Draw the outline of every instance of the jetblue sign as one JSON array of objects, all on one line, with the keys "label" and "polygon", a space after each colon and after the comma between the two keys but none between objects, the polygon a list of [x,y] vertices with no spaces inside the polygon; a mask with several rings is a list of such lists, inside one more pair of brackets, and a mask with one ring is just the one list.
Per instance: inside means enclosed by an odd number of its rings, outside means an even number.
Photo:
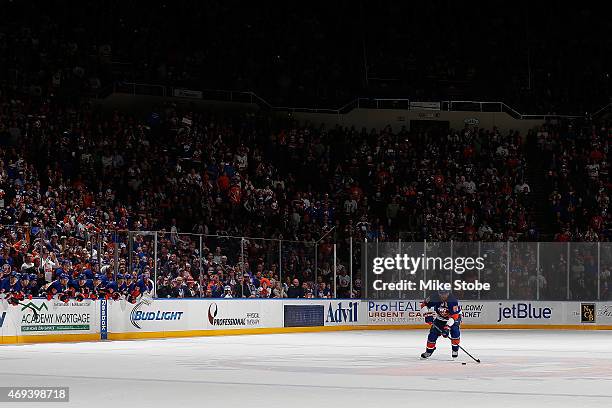
[{"label": "jetblue sign", "polygon": [[535,306],[530,303],[515,303],[508,307],[504,307],[502,303],[499,303],[499,307],[497,321],[498,323],[508,319],[546,320],[551,319],[552,315],[552,309],[549,307]]}]

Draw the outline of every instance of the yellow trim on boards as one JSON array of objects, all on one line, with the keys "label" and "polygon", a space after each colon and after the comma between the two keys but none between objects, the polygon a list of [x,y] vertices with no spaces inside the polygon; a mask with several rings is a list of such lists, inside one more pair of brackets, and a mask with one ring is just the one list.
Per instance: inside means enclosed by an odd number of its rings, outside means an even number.
[{"label": "yellow trim on boards", "polygon": [[547,325],[527,325],[513,324],[495,325],[465,324],[460,325],[462,329],[519,329],[546,330],[612,330],[612,325],[598,325],[586,323],[585,324],[555,325],[557,324]]},{"label": "yellow trim on boards", "polygon": [[61,342],[74,342],[93,341],[100,340],[100,333],[89,333],[87,334],[59,334],[37,335],[6,336],[0,336],[0,344],[25,344],[38,343]]},{"label": "yellow trim on boards", "polygon": [[[344,325],[342,326],[291,327],[275,328],[222,329],[218,330],[199,330],[177,331],[153,332],[142,332],[108,333],[108,340],[154,339],[159,338],[195,337],[208,336],[242,335],[249,334],[270,334],[337,331],[362,330],[424,330],[430,326],[424,325]],[[544,330],[612,330],[612,325],[549,325],[468,325],[462,325],[462,329],[521,329]]]},{"label": "yellow trim on boards", "polygon": [[[108,340],[160,339],[169,338],[241,335],[297,333],[333,331],[366,330],[424,330],[429,328],[426,324],[418,325],[351,325],[329,326],[303,327],[259,328],[231,329],[144,332],[108,333]],[[33,343],[66,342],[100,341],[100,333],[92,333],[90,334],[61,334],[39,335],[5,336],[0,336],[0,344],[26,344]],[[592,324],[574,325],[525,325],[515,324],[493,325],[463,324],[461,329],[493,329],[556,330],[612,330],[612,325],[596,325]]]}]

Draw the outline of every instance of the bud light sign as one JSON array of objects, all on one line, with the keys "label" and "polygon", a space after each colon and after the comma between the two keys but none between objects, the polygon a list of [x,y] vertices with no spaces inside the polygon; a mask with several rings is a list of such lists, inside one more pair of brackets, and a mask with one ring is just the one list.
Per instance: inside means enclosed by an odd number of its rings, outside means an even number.
[{"label": "bud light sign", "polygon": [[182,311],[164,311],[160,310],[150,311],[139,310],[144,307],[144,306],[152,306],[152,300],[143,298],[135,305],[130,314],[130,321],[132,325],[138,329],[141,329],[141,321],[153,321],[157,323],[161,321],[176,321],[181,320],[184,312]]}]

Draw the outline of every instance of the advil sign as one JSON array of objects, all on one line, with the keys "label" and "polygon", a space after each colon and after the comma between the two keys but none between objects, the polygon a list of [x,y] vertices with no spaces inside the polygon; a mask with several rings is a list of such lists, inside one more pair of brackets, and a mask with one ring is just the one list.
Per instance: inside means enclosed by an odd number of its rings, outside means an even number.
[{"label": "advil sign", "polygon": [[349,322],[354,323],[358,322],[358,302],[348,302],[346,307],[343,306],[343,302],[338,302],[337,306],[334,310],[333,303],[330,303],[328,309],[326,323],[344,323]]}]

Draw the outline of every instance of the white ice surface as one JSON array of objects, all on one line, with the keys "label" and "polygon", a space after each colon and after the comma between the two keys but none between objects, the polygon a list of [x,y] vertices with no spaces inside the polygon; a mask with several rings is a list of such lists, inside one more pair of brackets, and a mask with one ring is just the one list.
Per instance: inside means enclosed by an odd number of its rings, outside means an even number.
[{"label": "white ice surface", "polygon": [[95,407],[309,407],[471,407],[539,407],[612,407],[612,331],[463,331],[462,345],[483,362],[477,365],[462,353],[459,359],[468,365],[451,360],[448,340],[440,338],[436,352],[431,360],[423,361],[418,358],[424,347],[425,331],[363,331],[192,338],[182,339],[0,346],[0,381],[2,386],[70,386],[70,404],[0,403],[0,407],[50,407],[54,406]]}]

